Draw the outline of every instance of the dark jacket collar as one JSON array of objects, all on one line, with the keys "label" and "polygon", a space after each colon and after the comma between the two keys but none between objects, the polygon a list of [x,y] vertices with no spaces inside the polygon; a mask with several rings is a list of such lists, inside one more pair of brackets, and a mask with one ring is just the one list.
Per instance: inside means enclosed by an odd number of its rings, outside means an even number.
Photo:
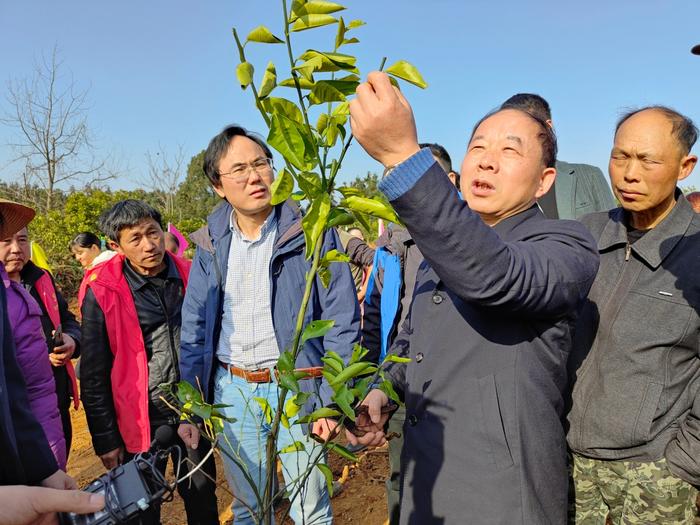
[{"label": "dark jacket collar", "polygon": [[[141,275],[132,268],[127,259],[124,259],[123,268],[124,274],[132,290],[140,290],[141,288],[149,283],[148,277]],[[167,267],[167,272],[166,279],[171,280],[176,279],[181,280],[181,276],[179,274],[175,265],[172,261],[169,254],[166,251],[164,261]]]},{"label": "dark jacket collar", "polygon": [[[657,268],[686,233],[694,216],[694,211],[680,190],[676,189],[677,202],[667,217],[663,221],[632,245],[631,250],[653,268]],[[609,212],[609,219],[602,232],[598,242],[599,251],[607,250],[617,245],[627,245],[626,213],[623,208],[617,208]]]},{"label": "dark jacket collar", "polygon": [[30,260],[24,266],[20,272],[20,277],[23,284],[33,287],[36,282],[44,275],[44,271]]},{"label": "dark jacket collar", "polygon": [[[214,248],[211,242],[216,243],[226,236],[230,234],[230,220],[232,208],[228,202],[222,201],[208,217],[206,226],[193,233],[190,237],[193,242],[207,251],[213,252]],[[289,200],[274,207],[274,212],[276,216],[276,224],[277,230],[276,235],[275,248],[279,247],[302,233],[301,222],[302,216],[298,206],[293,202]]]},{"label": "dark jacket collar", "polygon": [[502,238],[507,239],[512,232],[518,228],[521,224],[535,218],[546,219],[536,203],[531,207],[512,216],[506,218],[496,224],[493,228]]}]

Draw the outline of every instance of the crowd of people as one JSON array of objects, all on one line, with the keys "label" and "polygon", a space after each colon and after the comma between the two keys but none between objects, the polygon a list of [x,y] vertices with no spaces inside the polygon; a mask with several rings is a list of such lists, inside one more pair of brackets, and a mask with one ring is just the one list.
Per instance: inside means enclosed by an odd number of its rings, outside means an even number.
[{"label": "crowd of people", "polygon": [[[380,363],[390,352],[411,361],[387,363],[386,374],[405,405],[394,412],[384,391],[371,389],[347,439],[353,447],[383,446],[389,436],[388,522],[392,524],[469,523],[694,523],[700,472],[700,193],[684,195],[677,186],[693,172],[698,131],[691,119],[665,106],[648,106],[622,115],[612,136],[608,184],[600,168],[557,160],[557,142],[548,102],[536,94],[516,94],[476,123],[467,139],[467,151],[458,173],[442,145],[418,142],[411,106],[383,73],[371,73],[350,104],[352,132],[363,148],[385,168],[380,187],[404,224],[388,226],[373,246],[358,229],[326,231],[320,251],[345,251],[351,262],[330,265],[328,284],[315,283],[304,321],[333,319],[333,327],[321,337],[305,339],[295,365],[305,402],[295,419],[333,403],[321,360],[331,351],[348,362],[358,341],[369,350],[366,358]],[[265,410],[277,410],[279,386],[275,367],[282,351],[291,347],[310,262],[306,257],[301,209],[292,201],[271,204],[272,152],[260,136],[230,125],[212,139],[204,155],[204,172],[221,201],[202,228],[189,236],[196,248],[192,262],[178,255],[178,237],[165,232],[159,211],[139,200],[122,200],[100,215],[100,236],[82,231],[68,247],[86,271],[78,294],[79,316],[72,314],[51,273],[31,262],[31,208],[0,199],[0,296],[2,348],[0,358],[0,524],[33,523],[59,511],[94,512],[104,505],[103,497],[80,492],[65,470],[71,447],[71,407],[83,405],[95,453],[108,471],[149,450],[159,427],[172,428],[172,460],[185,481],[178,484],[189,524],[218,525],[215,461],[196,421],[181,421],[162,387],[186,380],[224,413],[222,439],[234,454],[224,455],[224,473],[233,495],[234,523],[254,523],[269,468],[264,447],[271,428]],[[342,432],[335,418],[321,418],[309,426],[291,425],[278,434],[281,465],[294,523],[322,524],[334,521],[324,472],[307,468],[321,452],[319,443]],[[160,523],[160,505],[153,504],[138,518],[141,523]]]}]

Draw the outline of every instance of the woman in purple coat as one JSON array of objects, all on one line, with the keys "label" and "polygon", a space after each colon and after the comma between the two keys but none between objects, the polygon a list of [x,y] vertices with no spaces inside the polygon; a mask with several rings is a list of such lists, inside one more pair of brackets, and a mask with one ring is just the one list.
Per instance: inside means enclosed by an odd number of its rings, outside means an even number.
[{"label": "woman in purple coat", "polygon": [[[66,465],[66,447],[58,405],[55,384],[41,322],[42,312],[39,305],[19,283],[10,280],[4,266],[0,262],[0,277],[6,290],[9,318],[16,349],[16,358],[25,380],[29,401],[30,409],[42,427],[60,468],[65,471]],[[0,245],[7,241],[0,238]]]}]

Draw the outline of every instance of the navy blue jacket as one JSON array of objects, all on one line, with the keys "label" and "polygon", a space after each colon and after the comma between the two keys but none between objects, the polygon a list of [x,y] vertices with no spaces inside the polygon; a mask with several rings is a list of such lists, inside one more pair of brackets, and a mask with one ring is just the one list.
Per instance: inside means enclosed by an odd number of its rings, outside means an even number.
[{"label": "navy blue jacket", "polygon": [[[208,226],[191,236],[197,248],[182,309],[182,322],[180,360],[181,378],[196,386],[198,377],[210,401],[213,396],[212,388],[217,347],[221,328],[223,297],[231,239],[230,218],[232,207],[226,202],[212,212],[208,219]],[[305,244],[301,223],[301,214],[293,204],[285,203],[276,206],[274,211],[277,215],[277,231],[270,266],[272,319],[280,352],[290,347],[305,285],[305,276],[311,265],[304,257]],[[336,263],[330,265],[331,281],[326,290],[317,278],[305,316],[305,325],[312,320],[329,319],[335,320],[335,325],[323,338],[308,339],[297,359],[296,366],[300,368],[323,365],[321,360],[326,349],[335,351],[347,361],[351,356],[354,344],[359,341],[359,309],[354,285],[348,264]],[[330,404],[332,391],[325,380],[300,380],[302,390],[314,392],[318,387],[323,405]],[[335,229],[325,235],[322,253],[335,249],[343,251]],[[313,395],[304,408],[305,413],[319,404]]]},{"label": "navy blue jacket", "polygon": [[57,471],[58,467],[43,430],[29,409],[26,387],[15,357],[15,348],[7,314],[7,305],[4,286],[0,286],[0,451],[0,485],[37,484]]},{"label": "navy blue jacket", "polygon": [[407,365],[390,364],[391,381],[406,401],[402,466],[401,524],[446,523],[565,524],[567,508],[566,444],[563,422],[567,378],[566,363],[571,348],[574,323],[595,276],[600,261],[592,235],[577,221],[547,220],[535,205],[490,227],[458,197],[439,165],[428,155],[419,154],[397,168],[380,184],[428,263],[419,271],[410,313],[391,350],[412,359]]}]

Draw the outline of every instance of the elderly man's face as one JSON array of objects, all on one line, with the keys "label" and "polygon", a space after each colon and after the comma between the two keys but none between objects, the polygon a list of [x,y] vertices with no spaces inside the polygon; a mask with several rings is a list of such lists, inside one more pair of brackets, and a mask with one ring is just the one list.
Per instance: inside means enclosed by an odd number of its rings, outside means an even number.
[{"label": "elderly man's face", "polygon": [[480,124],[470,142],[461,169],[461,191],[470,208],[477,212],[487,224],[493,225],[503,219],[525,210],[547,191],[553,182],[556,172],[554,168],[545,168],[542,158],[542,146],[538,136],[541,132],[540,126],[531,118],[519,111],[513,110],[503,110],[493,115]]},{"label": "elderly man's face", "polygon": [[659,110],[646,110],[632,116],[621,125],[616,134],[609,162],[609,172],[613,190],[624,209],[633,213],[662,217],[672,208],[675,201],[674,192],[678,181],[688,176],[692,170],[695,158],[684,154],[680,149],[672,130],[672,122]]},{"label": "elderly man's face", "polygon": [[10,237],[0,240],[0,260],[5,266],[7,273],[11,275],[19,273],[30,259],[31,255],[31,251],[27,228],[25,227]]}]

